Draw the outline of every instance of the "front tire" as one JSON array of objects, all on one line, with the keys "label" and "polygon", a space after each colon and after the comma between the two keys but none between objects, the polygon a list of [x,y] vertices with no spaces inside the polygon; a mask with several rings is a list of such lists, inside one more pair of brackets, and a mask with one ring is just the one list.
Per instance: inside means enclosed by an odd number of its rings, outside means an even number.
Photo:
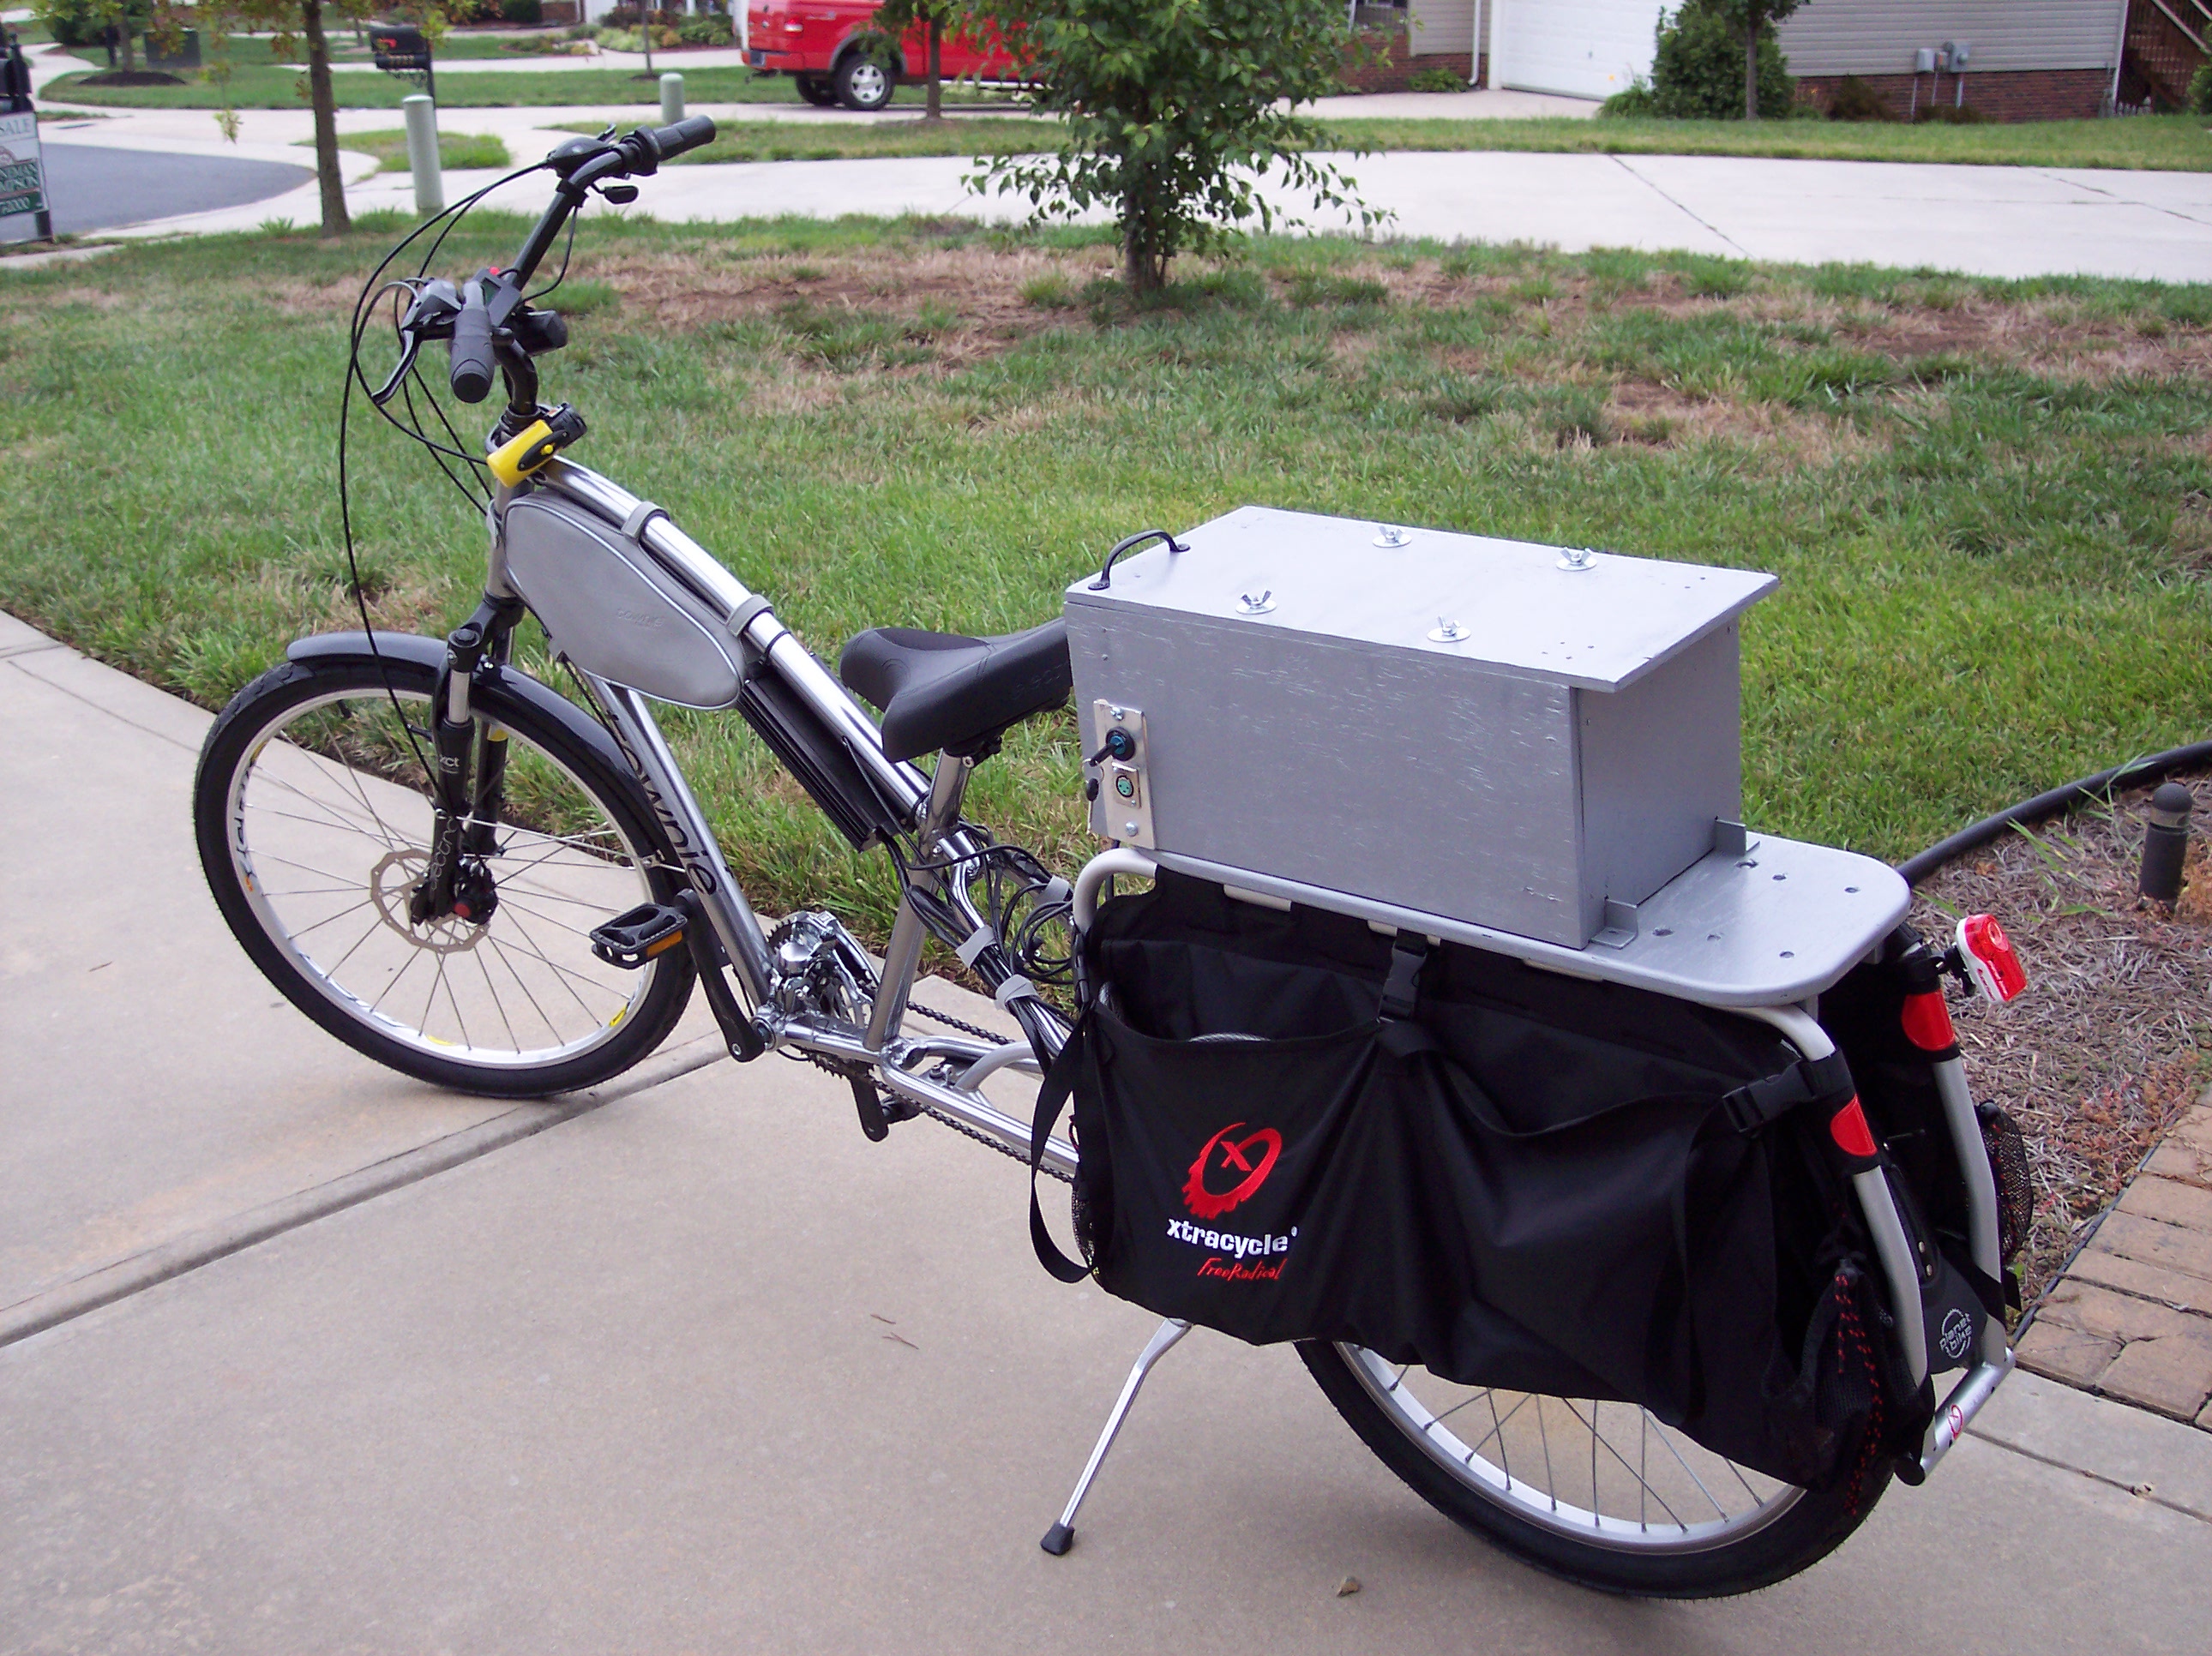
[{"label": "front tire", "polygon": [[893,70],[863,52],[853,52],[838,64],[833,75],[837,98],[847,108],[861,112],[877,112],[890,104],[896,82]]},{"label": "front tire", "polygon": [[1863,1521],[1889,1480],[1886,1462],[1858,1486],[1818,1494],[1765,1477],[1704,1450],[1632,1404],[1553,1398],[1452,1386],[1422,1371],[1394,1365],[1360,1348],[1308,1341],[1298,1351],[1330,1402],[1380,1459],[1440,1512],[1525,1562],[1583,1586],[1638,1597],[1685,1598],[1728,1596],[1769,1586],[1805,1569],[1835,1549]]},{"label": "front tire", "polygon": [[598,1084],[648,1055],[680,1017],[695,976],[688,950],[672,949],[632,974],[602,963],[589,951],[589,929],[631,907],[672,900],[680,883],[655,852],[659,841],[640,792],[551,713],[481,682],[474,697],[480,755],[495,741],[506,749],[507,807],[480,866],[495,896],[482,919],[411,920],[406,901],[426,864],[434,812],[422,755],[426,731],[437,670],[389,653],[283,661],[240,692],[215,722],[204,746],[193,797],[198,847],[212,895],[234,935],[268,980],[320,1027],[375,1061],[434,1085],[488,1095],[538,1096]]}]

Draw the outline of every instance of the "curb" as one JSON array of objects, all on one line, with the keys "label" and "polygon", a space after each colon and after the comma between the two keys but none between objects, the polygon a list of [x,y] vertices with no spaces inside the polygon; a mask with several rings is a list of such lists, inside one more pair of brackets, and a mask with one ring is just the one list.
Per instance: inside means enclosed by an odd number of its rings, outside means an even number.
[{"label": "curb", "polygon": [[718,1033],[710,1032],[609,1083],[550,1105],[521,1105],[484,1122],[200,1229],[0,1310],[0,1348],[12,1344],[308,1223],[463,1164],[721,1060],[726,1055]]}]

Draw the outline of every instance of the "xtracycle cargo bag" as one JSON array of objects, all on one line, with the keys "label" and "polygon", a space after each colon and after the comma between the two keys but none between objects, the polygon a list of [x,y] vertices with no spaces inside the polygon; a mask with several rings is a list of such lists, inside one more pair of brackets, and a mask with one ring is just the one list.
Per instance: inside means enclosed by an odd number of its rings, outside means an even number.
[{"label": "xtracycle cargo bag", "polygon": [[[1855,1213],[1799,1118],[1774,1101],[1841,1103],[1851,1083],[1840,1060],[1807,1065],[1765,1025],[1642,992],[1569,978],[1471,949],[1380,936],[1359,920],[1302,908],[1285,913],[1229,898],[1220,887],[1162,870],[1152,892],[1107,901],[1084,941],[1083,1017],[1040,1095],[1036,1143],[1071,1097],[1080,1155],[1075,1221],[1091,1276],[1119,1297],[1255,1342],[1349,1342],[1465,1385],[1639,1404],[1719,1454],[1790,1482],[1818,1487],[1915,1440],[1930,1394],[1902,1378]],[[1052,1244],[1033,1208],[1039,1258],[1065,1280],[1086,1274]]]}]

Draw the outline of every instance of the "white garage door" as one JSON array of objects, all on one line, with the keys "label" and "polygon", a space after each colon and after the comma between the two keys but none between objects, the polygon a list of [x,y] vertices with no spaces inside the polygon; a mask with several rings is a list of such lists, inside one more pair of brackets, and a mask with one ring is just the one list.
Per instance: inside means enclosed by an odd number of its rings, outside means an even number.
[{"label": "white garage door", "polygon": [[1491,82],[1497,86],[1601,99],[1627,88],[1637,75],[1649,76],[1661,0],[1492,0]]}]

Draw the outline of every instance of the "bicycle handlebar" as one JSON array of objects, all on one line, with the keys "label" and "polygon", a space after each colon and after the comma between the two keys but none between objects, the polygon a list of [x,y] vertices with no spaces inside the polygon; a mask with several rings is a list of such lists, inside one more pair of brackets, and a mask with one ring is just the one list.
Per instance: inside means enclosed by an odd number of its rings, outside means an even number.
[{"label": "bicycle handlebar", "polygon": [[[652,175],[663,162],[714,141],[718,129],[711,118],[696,115],[663,128],[637,128],[623,138],[579,137],[556,147],[544,164],[558,176],[553,200],[537,222],[512,266],[504,271],[487,270],[459,286],[458,307],[453,305],[454,289],[440,282],[422,288],[408,319],[409,346],[402,367],[375,399],[380,403],[398,385],[416,343],[441,337],[450,341],[450,385],[456,397],[472,405],[487,398],[502,362],[514,376],[514,397],[534,399],[536,381],[526,356],[507,331],[519,312],[526,319],[540,316],[528,310],[524,291],[562,229],[592,189],[615,179]],[[634,199],[634,190],[612,197]]]},{"label": "bicycle handlebar", "polygon": [[456,397],[471,405],[483,401],[491,389],[495,371],[493,324],[481,282],[471,282],[466,287],[462,307],[454,322],[451,346],[450,385]]}]

